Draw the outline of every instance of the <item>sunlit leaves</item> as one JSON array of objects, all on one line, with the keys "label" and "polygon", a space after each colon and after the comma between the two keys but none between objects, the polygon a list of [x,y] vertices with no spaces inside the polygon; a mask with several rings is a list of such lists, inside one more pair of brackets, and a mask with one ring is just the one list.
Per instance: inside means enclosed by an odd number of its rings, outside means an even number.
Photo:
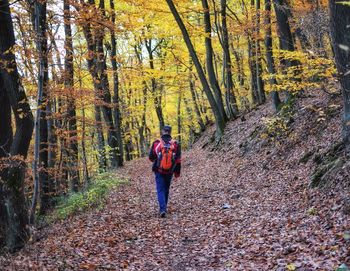
[{"label": "sunlit leaves", "polygon": [[[336,72],[333,60],[331,59],[299,51],[292,52],[288,51],[275,50],[274,53],[276,55],[276,59],[282,59],[290,61],[297,61],[300,65],[289,67],[284,67],[281,63],[277,74],[275,74],[278,84],[273,86],[268,85],[266,89],[269,91],[275,90],[280,91],[286,90],[292,92],[296,92],[308,88],[321,88],[325,80],[332,80]],[[266,74],[263,78],[268,79],[271,75]]]}]

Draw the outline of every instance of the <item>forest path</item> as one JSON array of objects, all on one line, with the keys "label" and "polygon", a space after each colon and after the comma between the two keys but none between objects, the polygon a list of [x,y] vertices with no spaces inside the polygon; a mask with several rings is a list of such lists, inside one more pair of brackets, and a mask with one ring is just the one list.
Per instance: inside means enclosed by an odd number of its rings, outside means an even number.
[{"label": "forest path", "polygon": [[[310,215],[307,211],[307,201],[310,196],[298,176],[304,174],[279,159],[263,166],[256,160],[249,158],[230,159],[228,156],[219,157],[199,147],[184,153],[182,178],[172,184],[170,198],[170,212],[166,219],[159,218],[154,179],[149,161],[142,159],[130,162],[116,174],[130,178],[130,183],[120,186],[112,192],[103,210],[94,210],[50,227],[40,241],[29,246],[14,257],[6,270],[56,270],[171,270],[175,271],[196,270],[296,270],[332,270],[346,261],[347,248],[338,233],[346,230],[349,221],[344,221],[340,213],[323,211],[318,215]],[[269,171],[270,166],[275,168]]]}]

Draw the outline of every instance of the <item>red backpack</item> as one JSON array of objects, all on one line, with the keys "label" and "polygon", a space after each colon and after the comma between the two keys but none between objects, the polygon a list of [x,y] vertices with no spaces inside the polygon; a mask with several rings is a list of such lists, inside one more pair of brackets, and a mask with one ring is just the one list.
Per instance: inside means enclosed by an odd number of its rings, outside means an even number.
[{"label": "red backpack", "polygon": [[155,151],[157,155],[157,167],[163,172],[167,172],[172,173],[173,170],[175,165],[175,154],[176,156],[175,149],[175,141],[173,140],[166,142],[162,140],[160,140],[160,142],[155,149]]}]

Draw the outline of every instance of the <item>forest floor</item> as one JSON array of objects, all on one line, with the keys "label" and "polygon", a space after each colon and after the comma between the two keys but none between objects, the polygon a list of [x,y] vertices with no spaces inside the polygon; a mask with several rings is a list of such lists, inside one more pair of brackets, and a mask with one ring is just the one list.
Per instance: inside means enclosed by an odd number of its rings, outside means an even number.
[{"label": "forest floor", "polygon": [[261,116],[270,117],[272,112],[267,105],[247,114],[244,120],[239,119],[229,124],[223,142],[218,146],[208,143],[214,129],[209,130],[193,147],[190,151],[184,152],[182,177],[173,183],[170,198],[170,214],[164,219],[159,217],[154,183],[149,160],[141,159],[130,162],[115,174],[131,179],[129,184],[123,184],[111,193],[104,208],[100,210],[93,210],[43,229],[38,233],[41,239],[14,255],[2,260],[1,270],[169,270],[177,271],[194,270],[335,270],[343,264],[350,266],[350,217],[346,212],[344,199],[350,197],[347,188],[335,184],[332,188],[313,189],[309,188],[310,178],[315,166],[312,159],[305,161],[308,153],[321,153],[339,139],[340,131],[339,110],[336,117],[326,117],[319,111],[334,107],[337,103],[326,97],[320,98],[307,97],[298,102],[297,112],[284,135],[276,135],[275,140],[265,136]]}]

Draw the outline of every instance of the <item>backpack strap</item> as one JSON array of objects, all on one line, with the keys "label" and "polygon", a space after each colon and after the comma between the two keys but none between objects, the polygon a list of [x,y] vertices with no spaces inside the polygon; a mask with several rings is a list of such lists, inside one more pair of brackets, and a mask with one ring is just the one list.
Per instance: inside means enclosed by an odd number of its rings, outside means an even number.
[{"label": "backpack strap", "polygon": [[[159,153],[160,149],[164,146],[164,141],[162,139],[158,139],[159,141],[158,145],[155,148],[155,152],[158,153]],[[170,145],[173,150],[175,149],[175,147],[176,141],[172,139],[169,142]]]},{"label": "backpack strap", "polygon": [[155,151],[157,155],[158,155],[158,154],[160,151],[163,144],[162,139],[159,139],[159,143],[158,144],[155,148]]}]

